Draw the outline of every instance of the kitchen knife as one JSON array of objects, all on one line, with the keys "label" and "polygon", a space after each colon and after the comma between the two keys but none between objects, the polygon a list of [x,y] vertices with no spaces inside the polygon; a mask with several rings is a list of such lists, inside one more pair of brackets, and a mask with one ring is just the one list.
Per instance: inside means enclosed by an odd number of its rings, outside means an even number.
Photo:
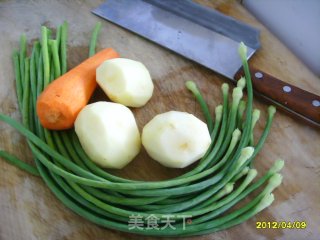
[{"label": "kitchen knife", "polygon": [[[247,45],[248,49],[248,60],[260,46],[259,37],[259,31],[252,27],[210,8],[200,5],[189,0],[108,0],[94,10],[93,13],[169,49],[214,71],[228,78],[234,82],[243,74],[240,59],[238,55],[238,48],[241,41]],[[302,119],[306,120],[316,126],[320,127],[320,97],[314,94],[282,81],[262,71],[251,68],[250,70],[255,93],[273,104]]]}]

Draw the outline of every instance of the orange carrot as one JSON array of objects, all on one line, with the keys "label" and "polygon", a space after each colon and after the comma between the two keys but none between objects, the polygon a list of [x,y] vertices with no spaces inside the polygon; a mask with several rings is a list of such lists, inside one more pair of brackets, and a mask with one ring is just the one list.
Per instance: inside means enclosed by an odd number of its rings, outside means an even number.
[{"label": "orange carrot", "polygon": [[110,47],[99,52],[86,60],[48,85],[37,99],[37,104],[36,109],[41,125],[45,128],[53,130],[61,130],[73,127],[76,118],[81,109],[87,104],[97,85],[96,80],[96,68],[106,60],[119,57],[118,53]]}]

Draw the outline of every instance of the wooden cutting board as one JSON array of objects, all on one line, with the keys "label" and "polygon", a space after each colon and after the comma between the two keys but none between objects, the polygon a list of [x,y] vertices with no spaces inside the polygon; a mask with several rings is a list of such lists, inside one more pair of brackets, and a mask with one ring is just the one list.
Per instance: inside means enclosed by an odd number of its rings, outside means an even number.
[{"label": "wooden cutting board", "polygon": [[[155,85],[154,96],[145,107],[134,111],[140,129],[156,114],[171,110],[187,111],[203,118],[198,105],[184,86],[184,82],[191,79],[197,82],[209,103],[211,109],[221,102],[220,85],[227,80],[217,74],[114,25],[91,14],[90,10],[100,4],[101,0],[67,1],[0,1],[0,44],[1,48],[0,61],[0,111],[10,115],[16,119],[20,119],[15,92],[11,53],[18,45],[19,36],[25,32],[29,40],[39,38],[41,24],[54,27],[66,20],[70,23],[69,40],[69,67],[73,67],[86,58],[91,31],[97,21],[102,21],[102,31],[98,41],[98,48],[113,47],[124,57],[138,60],[144,63],[150,71]],[[320,135],[319,131],[294,120],[282,113],[278,112],[265,146],[254,162],[260,175],[267,170],[278,157],[284,159],[286,164],[282,172],[284,177],[283,185],[275,191],[275,201],[272,206],[247,222],[233,228],[213,234],[199,237],[195,239],[320,239]],[[40,178],[34,177],[0,160],[0,240],[40,239],[153,239],[101,228],[73,213],[55,198]],[[250,64],[283,80],[320,95],[320,80],[307,69],[291,52],[236,1],[220,0],[216,1],[202,0],[202,4],[213,7],[226,14],[248,23],[260,29],[262,47],[251,60]],[[112,171],[112,173],[131,178],[149,180],[167,179],[178,175],[185,171],[165,168],[150,159],[143,151],[135,160],[122,171]],[[24,138],[5,124],[0,123],[0,148],[15,154],[26,162],[32,162],[32,158]],[[278,229],[256,229],[256,221],[304,221],[308,224],[306,230]],[[264,125],[267,105],[255,99],[254,106],[262,110],[262,116],[255,133],[256,138],[260,135]],[[96,94],[96,99],[106,99],[99,89]]]}]

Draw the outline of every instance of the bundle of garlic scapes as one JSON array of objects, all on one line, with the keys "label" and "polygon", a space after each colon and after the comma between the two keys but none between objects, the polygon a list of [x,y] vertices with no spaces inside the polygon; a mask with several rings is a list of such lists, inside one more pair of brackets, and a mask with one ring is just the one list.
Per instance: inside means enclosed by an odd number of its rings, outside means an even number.
[{"label": "bundle of garlic scapes", "polygon": [[[30,89],[35,85],[41,92],[44,81],[49,81],[55,79],[42,79],[42,58],[34,58],[41,52],[48,56],[48,41],[43,41],[35,49],[36,54],[32,54],[31,61],[25,59],[25,41],[22,37],[20,53],[14,55],[16,73],[21,82],[26,83],[24,89],[17,83],[17,91],[18,97],[21,101],[21,111],[23,119],[23,125],[1,113],[0,120],[9,124],[26,137],[34,157],[36,168],[24,163],[4,151],[0,151],[0,156],[21,168],[35,175],[40,175],[46,184],[57,198],[65,205],[76,213],[92,222],[104,227],[137,234],[157,236],[189,236],[206,234],[232,227],[249,219],[270,205],[274,199],[273,190],[282,182],[282,176],[278,173],[283,166],[284,162],[279,160],[261,177],[257,181],[253,182],[258,173],[251,165],[252,161],[260,151],[269,132],[275,111],[275,107],[269,107],[266,125],[261,137],[255,145],[252,136],[254,125],[258,118],[259,112],[252,109],[253,94],[246,56],[246,47],[241,43],[239,50],[244,67],[246,77],[240,80],[237,87],[233,90],[232,102],[229,106],[229,93],[227,84],[222,84],[223,104],[216,107],[214,122],[196,85],[192,82],[187,82],[187,87],[194,95],[200,103],[206,119],[211,138],[211,143],[206,153],[195,167],[188,172],[178,177],[164,181],[148,182],[131,180],[115,176],[102,169],[92,162],[82,149],[74,131],[48,131],[41,126],[35,113],[35,101],[39,93]],[[248,98],[246,104],[241,99],[243,86],[246,85]],[[148,227],[148,221],[151,217],[158,220],[158,226]],[[249,200],[246,204],[236,208],[232,207],[248,196]],[[164,225],[163,218],[169,215],[172,228]],[[21,62],[25,62],[25,75],[20,74]],[[29,62],[31,68],[36,74],[29,75]],[[66,56],[65,51],[60,57],[66,62]],[[43,34],[44,40],[48,35],[45,28]],[[134,219],[139,219],[139,225],[134,225]],[[258,194],[252,197],[248,195],[254,191]],[[49,57],[49,67],[54,63]],[[65,41],[60,41],[61,45],[65,47]],[[59,51],[52,53],[60,55]],[[18,76],[25,76],[21,80]],[[45,77],[50,77],[50,72]]]}]

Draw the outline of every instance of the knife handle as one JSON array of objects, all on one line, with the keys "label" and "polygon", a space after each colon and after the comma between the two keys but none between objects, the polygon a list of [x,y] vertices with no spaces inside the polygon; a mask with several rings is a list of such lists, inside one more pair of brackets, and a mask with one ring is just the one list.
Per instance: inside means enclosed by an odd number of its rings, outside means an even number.
[{"label": "knife handle", "polygon": [[[254,68],[250,68],[250,70],[252,81],[254,91],[260,95],[265,99],[301,119],[307,120],[315,125],[319,127],[320,125],[320,96],[317,95],[299,88],[293,85],[284,82],[264,72]],[[235,79],[238,79],[244,75],[242,67],[235,76]]]}]

